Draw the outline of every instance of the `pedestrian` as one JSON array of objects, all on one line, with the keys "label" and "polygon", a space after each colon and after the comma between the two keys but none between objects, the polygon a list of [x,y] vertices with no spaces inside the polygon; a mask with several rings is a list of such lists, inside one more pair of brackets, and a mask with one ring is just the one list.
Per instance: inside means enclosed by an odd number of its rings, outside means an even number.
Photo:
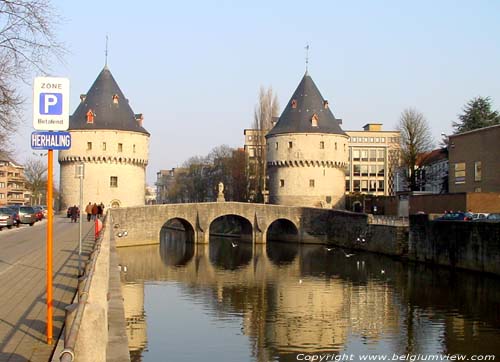
[{"label": "pedestrian", "polygon": [[72,222],[76,222],[77,221],[79,209],[78,208],[75,204],[72,208],[71,206],[70,214],[71,212],[71,220]]},{"label": "pedestrian", "polygon": [[101,213],[101,217],[103,216],[105,208],[104,204],[101,202],[99,206],[100,206]]},{"label": "pedestrian", "polygon": [[97,205],[97,218],[100,219],[101,219],[103,211],[102,208],[101,204]]},{"label": "pedestrian", "polygon": [[90,222],[92,213],[92,205],[90,201],[86,207],[85,211],[87,214],[87,218],[88,222]]},{"label": "pedestrian", "polygon": [[92,220],[96,220],[97,216],[98,208],[96,203],[94,203],[92,207]]}]

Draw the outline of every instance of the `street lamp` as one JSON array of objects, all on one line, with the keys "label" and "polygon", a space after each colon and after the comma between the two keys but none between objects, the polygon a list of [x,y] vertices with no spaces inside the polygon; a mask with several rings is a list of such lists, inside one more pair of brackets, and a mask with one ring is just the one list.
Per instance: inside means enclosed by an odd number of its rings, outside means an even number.
[{"label": "street lamp", "polygon": [[83,189],[84,169],[84,165],[85,164],[81,163],[76,165],[75,170],[75,178],[79,178],[80,186],[79,208],[80,212],[79,223],[79,247],[78,268],[78,276],[80,277],[82,274],[81,265],[82,243],[82,217],[83,195]]}]

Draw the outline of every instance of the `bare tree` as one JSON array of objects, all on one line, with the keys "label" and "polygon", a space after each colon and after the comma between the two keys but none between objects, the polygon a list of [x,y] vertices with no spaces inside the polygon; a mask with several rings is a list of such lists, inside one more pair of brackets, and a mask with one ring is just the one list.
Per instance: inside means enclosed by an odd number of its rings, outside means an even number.
[{"label": "bare tree", "polygon": [[21,107],[24,101],[17,87],[19,81],[28,83],[33,71],[44,74],[54,56],[60,59],[64,53],[64,47],[56,39],[54,27],[58,22],[53,20],[58,18],[49,0],[0,0],[0,141],[0,150],[8,151],[8,141],[12,133],[21,121]]},{"label": "bare tree", "polygon": [[416,182],[416,168],[419,155],[430,150],[433,145],[433,141],[429,126],[423,114],[413,108],[409,108],[402,111],[397,128],[401,133],[401,150],[402,164],[407,170],[407,179],[410,190],[414,191],[418,189],[418,186]]},{"label": "bare tree", "polygon": [[27,187],[31,192],[33,198],[34,198],[32,202],[37,201],[37,203],[42,203],[42,197],[45,193],[47,182],[47,167],[44,161],[40,158],[31,158],[25,163],[24,168],[24,175],[27,181]]},{"label": "bare tree", "polygon": [[256,198],[255,201],[260,202],[264,201],[264,194],[267,188],[266,181],[266,173],[267,153],[265,136],[273,126],[273,121],[278,115],[279,109],[279,105],[276,94],[273,91],[272,86],[266,89],[261,85],[259,93],[259,101],[255,108],[254,114],[253,129],[256,130],[255,140],[253,144],[255,148],[255,160],[254,165],[248,165],[253,169],[249,172],[253,176],[254,184],[249,186]]}]

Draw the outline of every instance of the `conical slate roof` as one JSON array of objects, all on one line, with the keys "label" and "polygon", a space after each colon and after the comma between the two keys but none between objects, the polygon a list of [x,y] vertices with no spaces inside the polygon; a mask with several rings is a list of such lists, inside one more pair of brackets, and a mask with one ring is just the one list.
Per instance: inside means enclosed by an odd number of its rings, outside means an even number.
[{"label": "conical slate roof", "polygon": [[[117,130],[137,132],[149,134],[140,124],[125,97],[107,66],[105,66],[96,79],[83,100],[70,118],[69,126],[69,130]],[[90,110],[93,114],[93,122],[89,123],[87,114]]]},{"label": "conical slate roof", "polygon": [[[266,137],[277,134],[292,133],[329,133],[347,135],[340,127],[340,120],[336,119],[315,84],[310,75],[306,72],[275,126],[269,132]],[[313,123],[313,116],[315,119]]]}]

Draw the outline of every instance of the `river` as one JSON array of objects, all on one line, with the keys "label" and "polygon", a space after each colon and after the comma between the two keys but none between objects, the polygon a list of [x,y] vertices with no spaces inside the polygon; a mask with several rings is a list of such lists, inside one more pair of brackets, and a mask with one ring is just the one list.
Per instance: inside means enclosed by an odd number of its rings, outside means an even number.
[{"label": "river", "polygon": [[125,310],[131,357],[133,361],[228,361],[310,361],[359,360],[368,357],[391,360],[440,360],[450,355],[491,361],[491,356],[500,357],[500,279],[486,275],[421,264],[406,263],[380,255],[315,245],[275,242],[255,246],[236,238],[211,238],[209,245],[186,243],[181,233],[169,232],[163,235],[159,245],[120,248],[118,252],[124,271],[122,275]]}]

